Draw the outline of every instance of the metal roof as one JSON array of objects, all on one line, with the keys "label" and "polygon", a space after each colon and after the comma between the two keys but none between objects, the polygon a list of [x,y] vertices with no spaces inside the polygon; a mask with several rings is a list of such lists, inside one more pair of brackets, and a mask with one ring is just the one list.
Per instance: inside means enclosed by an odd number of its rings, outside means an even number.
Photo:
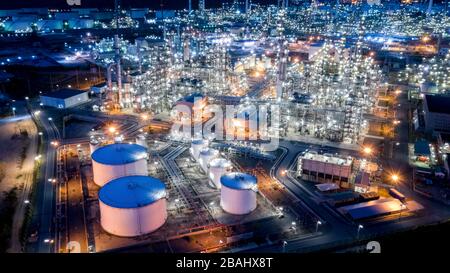
[{"label": "metal roof", "polygon": [[93,160],[99,163],[109,165],[118,165],[131,163],[147,157],[147,152],[146,148],[142,146],[137,144],[119,143],[115,143],[101,147],[94,151],[91,156]]},{"label": "metal roof", "polygon": [[113,180],[102,187],[99,192],[99,199],[107,205],[117,208],[136,208],[145,206],[153,203],[167,196],[164,183],[158,179],[147,176],[128,176]]},{"label": "metal roof", "polygon": [[210,167],[226,167],[224,168],[231,166],[231,165],[230,161],[223,158],[216,158],[210,161]]},{"label": "metal roof", "polygon": [[417,154],[425,156],[430,156],[431,154],[429,143],[428,141],[424,140],[419,140],[415,142],[414,147],[414,153]]},{"label": "metal roof", "polygon": [[200,155],[206,156],[213,155],[214,155],[218,153],[218,151],[214,149],[206,147],[205,147],[200,151]]},{"label": "metal roof", "polygon": [[233,172],[231,173],[223,175],[220,179],[221,183],[221,184],[229,188],[240,190],[246,190],[253,189],[255,188],[257,184],[257,180],[255,176],[249,174],[237,172]]},{"label": "metal roof", "polygon": [[79,90],[75,89],[60,89],[60,90],[52,92],[48,92],[41,95],[42,96],[48,97],[61,99],[65,99],[81,94],[86,93],[86,91]]},{"label": "metal roof", "polygon": [[205,140],[201,139],[194,139],[192,142],[192,144],[196,145],[200,145],[205,143]]},{"label": "metal roof", "polygon": [[353,205],[346,206],[341,208],[344,212],[346,212],[350,215],[352,219],[357,220],[377,217],[385,215],[392,213],[399,212],[405,209],[400,201],[396,199],[392,198],[381,199],[362,203],[361,204]]}]

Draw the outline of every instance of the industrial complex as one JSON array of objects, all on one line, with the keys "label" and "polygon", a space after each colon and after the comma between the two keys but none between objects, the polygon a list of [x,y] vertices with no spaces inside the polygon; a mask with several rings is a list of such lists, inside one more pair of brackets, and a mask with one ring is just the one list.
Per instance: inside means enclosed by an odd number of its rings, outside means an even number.
[{"label": "industrial complex", "polygon": [[261,253],[368,252],[367,243],[450,219],[450,12],[450,1],[358,0],[323,1],[319,0],[239,1],[163,1],[150,7],[136,7],[124,0],[112,0],[109,7],[82,7],[0,9],[0,189],[7,196],[0,200],[0,210],[6,226],[0,235],[2,252],[63,253]]}]

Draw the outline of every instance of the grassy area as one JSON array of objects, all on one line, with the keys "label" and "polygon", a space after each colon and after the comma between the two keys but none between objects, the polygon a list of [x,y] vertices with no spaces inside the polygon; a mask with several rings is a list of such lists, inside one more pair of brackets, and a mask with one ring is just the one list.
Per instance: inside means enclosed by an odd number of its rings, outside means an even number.
[{"label": "grassy area", "polygon": [[13,218],[16,206],[18,201],[17,194],[17,188],[14,188],[9,191],[3,193],[3,197],[1,203],[2,205],[0,209],[0,253],[5,253],[9,247],[11,235],[12,229],[11,231],[12,226]]}]

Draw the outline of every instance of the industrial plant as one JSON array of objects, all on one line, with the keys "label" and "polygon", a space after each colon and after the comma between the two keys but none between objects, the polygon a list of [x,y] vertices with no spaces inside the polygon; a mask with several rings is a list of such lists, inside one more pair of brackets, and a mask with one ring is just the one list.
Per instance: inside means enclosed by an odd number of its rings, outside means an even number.
[{"label": "industrial plant", "polygon": [[450,218],[450,110],[450,1],[359,0],[197,1],[156,1],[143,8],[131,0],[115,0],[105,6],[93,7],[62,4],[58,7],[3,9],[0,2],[0,189],[6,193],[0,200],[0,208],[6,229],[0,229],[1,252],[60,253],[262,253],[369,252],[368,242],[383,244],[398,234],[443,223]]}]

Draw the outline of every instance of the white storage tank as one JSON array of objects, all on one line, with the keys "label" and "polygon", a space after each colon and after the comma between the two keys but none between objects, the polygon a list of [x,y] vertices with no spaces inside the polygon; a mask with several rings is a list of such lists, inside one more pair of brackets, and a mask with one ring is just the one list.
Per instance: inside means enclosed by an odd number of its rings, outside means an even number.
[{"label": "white storage tank", "polygon": [[145,134],[139,134],[136,138],[136,144],[140,145],[146,148],[148,148],[148,146],[146,136]]},{"label": "white storage tank", "polygon": [[222,185],[221,188],[221,197],[220,204],[223,210],[231,214],[241,215],[250,213],[255,209],[257,204],[256,197],[257,185],[257,181],[256,177],[249,174],[242,173],[236,172],[232,172],[222,176],[220,180]]},{"label": "white storage tank", "polygon": [[219,152],[217,150],[209,148],[204,148],[200,151],[199,155],[199,159],[198,161],[201,167],[206,174],[208,174],[208,166],[211,160],[217,157],[218,157]]},{"label": "white storage tank", "polygon": [[164,183],[155,178],[147,176],[128,176],[113,180],[101,188],[99,192],[99,203],[102,228],[109,233],[119,236],[130,237],[146,234],[154,231],[163,225],[167,219],[166,198],[166,192]]},{"label": "white storage tank", "polygon": [[123,136],[119,135],[120,136],[115,136],[114,138],[114,142],[117,143],[122,143],[123,141]]},{"label": "white storage tank", "polygon": [[100,147],[100,141],[98,139],[92,138],[90,141],[89,145],[90,151],[91,156],[92,154],[92,153]]},{"label": "white storage tank", "polygon": [[220,179],[223,175],[231,171],[231,166],[232,166],[230,161],[223,158],[216,158],[212,160],[211,161],[209,165],[209,177],[213,183],[215,187],[219,189],[221,188],[221,184]]},{"label": "white storage tank", "polygon": [[116,143],[100,147],[91,154],[92,162],[94,182],[98,185],[102,186],[112,180],[121,177],[132,175],[148,175],[147,164],[147,153],[146,148],[136,144],[120,143]]},{"label": "white storage tank", "polygon": [[199,156],[200,152],[203,148],[207,147],[207,141],[203,139],[194,139],[191,144],[191,148],[190,151],[195,160],[197,161],[199,160]]}]

